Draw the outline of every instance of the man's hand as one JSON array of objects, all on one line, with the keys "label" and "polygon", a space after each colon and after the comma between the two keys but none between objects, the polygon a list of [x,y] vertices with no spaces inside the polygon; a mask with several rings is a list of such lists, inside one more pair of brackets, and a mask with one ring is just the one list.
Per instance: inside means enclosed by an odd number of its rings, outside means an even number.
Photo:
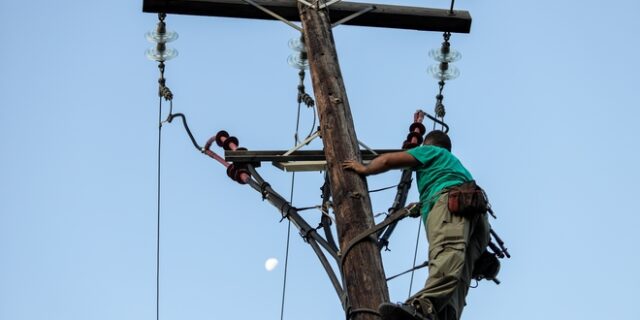
[{"label": "man's hand", "polygon": [[343,169],[353,171],[361,175],[373,175],[388,171],[392,169],[397,169],[410,167],[414,167],[420,164],[413,156],[406,152],[394,152],[390,153],[386,153],[376,157],[366,166],[357,161],[351,160],[344,161],[341,165]]},{"label": "man's hand", "polygon": [[359,174],[363,175],[367,175],[367,170],[366,166],[357,161],[351,160],[347,160],[342,163],[342,167],[343,169],[353,171]]}]

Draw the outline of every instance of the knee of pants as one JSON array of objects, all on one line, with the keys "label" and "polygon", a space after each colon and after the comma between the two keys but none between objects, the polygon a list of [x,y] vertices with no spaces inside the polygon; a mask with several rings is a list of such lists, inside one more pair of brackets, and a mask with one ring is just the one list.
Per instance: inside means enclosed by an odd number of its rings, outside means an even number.
[{"label": "knee of pants", "polygon": [[454,287],[464,281],[465,253],[465,245],[454,245],[452,246],[445,246],[435,255],[431,266],[430,275],[441,280],[439,282],[447,283],[450,286]]}]

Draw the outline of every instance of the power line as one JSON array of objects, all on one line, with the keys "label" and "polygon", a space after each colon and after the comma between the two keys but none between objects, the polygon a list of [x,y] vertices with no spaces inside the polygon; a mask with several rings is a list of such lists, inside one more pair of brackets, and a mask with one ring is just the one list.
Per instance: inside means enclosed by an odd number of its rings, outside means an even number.
[{"label": "power line", "polygon": [[162,125],[162,101],[163,97],[161,95],[159,105],[159,118],[158,122],[159,126],[158,135],[157,166],[157,219],[156,242],[156,320],[159,320],[159,305],[160,285],[159,287],[160,279],[160,235],[161,209],[160,211],[161,203],[161,147],[162,137],[161,133]]}]

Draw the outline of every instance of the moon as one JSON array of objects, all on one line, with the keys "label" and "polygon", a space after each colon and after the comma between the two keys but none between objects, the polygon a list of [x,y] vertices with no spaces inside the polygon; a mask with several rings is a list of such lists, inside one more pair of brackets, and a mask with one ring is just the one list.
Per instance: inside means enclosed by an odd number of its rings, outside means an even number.
[{"label": "moon", "polygon": [[271,271],[275,269],[276,268],[278,264],[278,260],[275,258],[270,258],[266,260],[265,264],[265,268],[267,271]]}]

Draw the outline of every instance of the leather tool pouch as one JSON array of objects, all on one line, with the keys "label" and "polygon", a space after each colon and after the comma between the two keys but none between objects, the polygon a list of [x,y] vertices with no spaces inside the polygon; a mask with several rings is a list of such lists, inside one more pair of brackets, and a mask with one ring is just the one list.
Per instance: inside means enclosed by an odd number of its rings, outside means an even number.
[{"label": "leather tool pouch", "polygon": [[451,188],[448,193],[448,208],[451,213],[461,216],[468,217],[479,214],[483,214],[487,212],[488,208],[488,200],[484,191],[480,187],[476,185],[475,181],[471,181]]}]

